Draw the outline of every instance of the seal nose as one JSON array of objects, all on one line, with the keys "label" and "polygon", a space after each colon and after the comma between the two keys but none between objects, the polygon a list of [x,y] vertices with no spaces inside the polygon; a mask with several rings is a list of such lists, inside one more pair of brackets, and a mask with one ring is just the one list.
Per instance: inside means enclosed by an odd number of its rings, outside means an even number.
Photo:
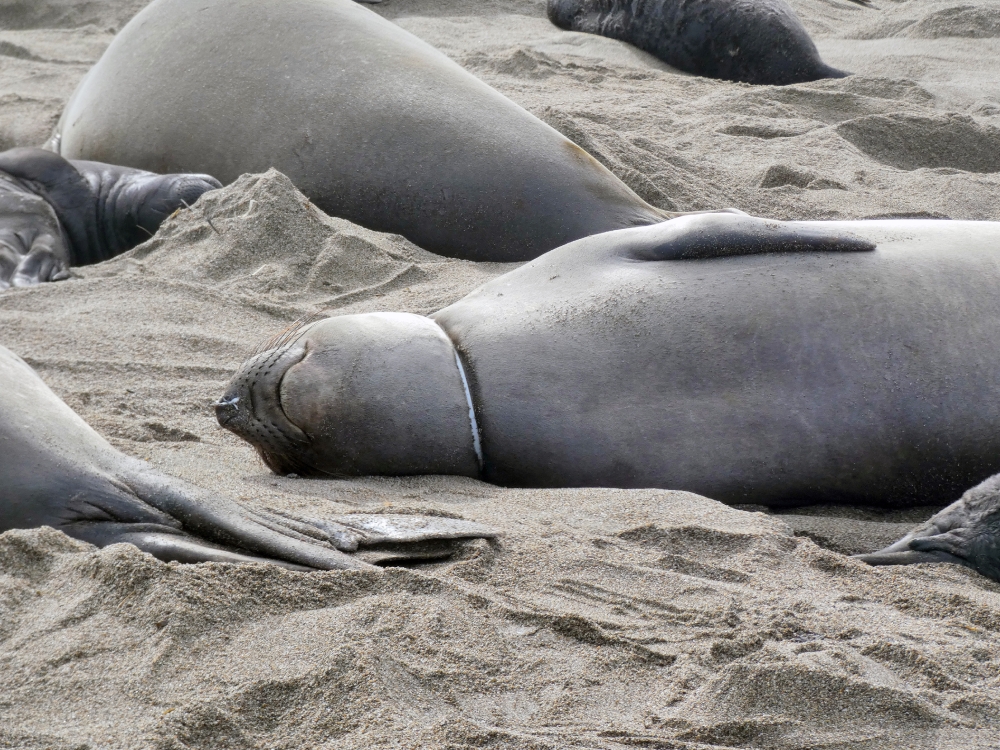
[{"label": "seal nose", "polygon": [[218,401],[213,403],[217,420],[221,426],[228,428],[237,419],[239,412],[238,406],[240,401],[240,396],[233,394],[226,394]]}]

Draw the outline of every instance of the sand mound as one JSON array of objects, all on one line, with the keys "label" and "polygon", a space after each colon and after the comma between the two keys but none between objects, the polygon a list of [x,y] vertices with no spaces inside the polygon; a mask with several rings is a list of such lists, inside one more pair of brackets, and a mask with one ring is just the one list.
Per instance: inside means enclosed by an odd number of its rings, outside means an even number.
[{"label": "sand mound", "polygon": [[116,0],[112,3],[99,0],[0,0],[0,29],[68,28],[92,25],[104,29],[108,28],[118,30],[140,10],[148,4],[147,0]]},{"label": "sand mound", "polygon": [[960,171],[988,173],[1000,171],[1000,129],[986,125],[981,125],[967,115],[948,114],[931,117],[893,114],[862,117],[841,124],[836,128],[837,133],[863,152],[880,162],[904,170],[923,168],[943,168]]},{"label": "sand mound", "polygon": [[402,237],[373,231],[320,212],[282,173],[272,170],[262,175],[244,175],[230,186],[204,194],[192,208],[181,210],[164,222],[156,236],[134,250],[99,266],[77,269],[77,276],[94,279],[136,276],[187,287],[230,301],[288,314],[345,309],[355,311],[354,305],[392,297],[385,304],[404,307],[413,312],[431,312],[461,297],[485,281],[517,265],[480,263],[444,258],[425,251]]},{"label": "sand mound", "polygon": [[944,37],[988,38],[1000,37],[1000,8],[993,6],[960,5],[956,7],[949,7],[928,14],[904,30],[903,34],[909,37],[934,39]]},{"label": "sand mound", "polygon": [[423,276],[413,259],[440,260],[400,237],[371,232],[346,221],[330,218],[314,207],[285,176],[273,170],[265,175],[245,175],[228,188],[207,194],[192,210],[179,212],[154,238],[117,263],[108,264],[101,272],[113,271],[136,260],[155,274],[208,285],[226,294],[287,300],[317,299],[328,305],[343,301],[346,296],[372,293],[417,280]]}]

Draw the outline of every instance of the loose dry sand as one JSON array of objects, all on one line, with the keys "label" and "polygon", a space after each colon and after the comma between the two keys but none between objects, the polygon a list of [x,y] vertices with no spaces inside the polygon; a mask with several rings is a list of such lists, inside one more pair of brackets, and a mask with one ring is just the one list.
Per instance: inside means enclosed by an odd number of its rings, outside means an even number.
[{"label": "loose dry sand", "polygon": [[[386,508],[443,511],[494,525],[506,534],[498,544],[475,543],[459,561],[409,570],[296,574],[270,566],[166,565],[122,544],[99,551],[47,529],[0,535],[0,748],[370,748],[374,747],[617,748],[997,748],[1000,735],[1000,585],[952,565],[873,570],[838,553],[874,549],[931,510],[889,515],[827,507],[778,517],[734,509],[691,494],[662,491],[511,491],[456,477],[316,481],[273,477],[242,442],[217,427],[208,406],[252,345],[308,311],[435,311],[508,267],[440,259],[403,240],[322,215],[275,172],[209,195],[128,256],[79,271],[71,281],[0,294],[0,342],[22,355],[65,400],[118,447],[175,474],[243,500],[314,514]],[[560,31],[546,22],[542,0],[386,0],[378,11],[439,48],[591,151],[646,199],[666,209],[728,206],[780,218],[854,218],[907,215],[1000,220],[1000,4],[877,0],[870,9],[846,0],[792,0],[827,62],[857,76],[782,88],[752,87],[688,77],[619,42]],[[0,148],[43,142],[75,84],[142,0],[0,0]]]}]

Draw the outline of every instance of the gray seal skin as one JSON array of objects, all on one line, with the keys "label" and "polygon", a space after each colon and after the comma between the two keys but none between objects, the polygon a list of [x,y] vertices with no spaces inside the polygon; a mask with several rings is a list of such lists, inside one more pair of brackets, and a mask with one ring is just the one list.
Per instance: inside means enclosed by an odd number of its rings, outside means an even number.
[{"label": "gray seal skin", "polygon": [[790,6],[783,0],[548,0],[547,11],[551,22],[564,29],[600,35],[627,42],[686,72],[701,76],[753,84],[784,85],[826,78],[841,78],[849,74],[831,67],[822,61],[815,45]]},{"label": "gray seal skin", "polygon": [[71,97],[48,147],[70,159],[90,159],[158,172],[203,172],[229,183],[243,173],[279,169],[323,211],[379,231],[396,233],[439,255],[486,261],[524,261],[575,239],[608,230],[658,222],[671,216],[647,204],[586,152],[420,39],[351,0],[155,0],[123,28]]},{"label": "gray seal skin", "polygon": [[215,178],[201,174],[160,174],[95,162],[71,161],[48,151],[32,148],[17,148],[0,153],[0,290],[13,286],[25,286],[68,278],[68,267],[95,263],[125,252],[153,235],[164,219],[179,208],[192,204],[205,192],[222,186]]},{"label": "gray seal skin", "polygon": [[119,453],[59,399],[23,360],[0,345],[0,531],[49,525],[75,538],[100,546],[128,542],[165,561],[194,562],[272,562],[295,570],[363,568],[404,560],[437,559],[454,552],[454,544],[468,539],[496,537],[495,531],[463,520],[412,515],[348,515],[325,519],[310,519],[275,512],[257,511],[159,472],[145,462]]},{"label": "gray seal skin", "polygon": [[[321,474],[457,473],[511,486],[658,487],[693,491],[728,503],[753,503],[781,507],[820,503],[899,507],[951,502],[966,488],[1000,471],[1000,362],[994,354],[1000,342],[1000,223],[935,221],[782,222],[717,214],[678,218],[658,225],[592,236],[558,249],[488,283],[430,318],[400,314],[350,315],[308,324],[295,339],[256,356],[237,372],[216,412],[221,423],[253,443],[276,471]],[[986,552],[967,550],[956,531],[948,560],[1000,555],[1000,498],[961,502],[931,525],[961,529]],[[468,412],[463,377],[476,407]],[[941,540],[929,527],[917,536]]]}]

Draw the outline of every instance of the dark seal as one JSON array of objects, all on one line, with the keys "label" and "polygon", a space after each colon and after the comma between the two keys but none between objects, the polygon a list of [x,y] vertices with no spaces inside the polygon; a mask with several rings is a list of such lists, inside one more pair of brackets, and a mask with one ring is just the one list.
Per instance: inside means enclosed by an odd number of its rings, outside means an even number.
[{"label": "dark seal", "polygon": [[32,148],[17,148],[0,153],[0,289],[62,279],[68,277],[68,268],[102,261],[126,251],[152,236],[165,218],[178,209],[192,204],[205,192],[222,186],[213,177],[201,174],[156,174],[140,170],[87,161],[70,161],[48,151]]},{"label": "dark seal", "polygon": [[849,74],[830,67],[821,60],[817,48],[791,7],[783,0],[548,0],[548,17],[556,26],[569,30],[596,34],[627,42],[686,72],[701,76],[757,84],[783,85],[827,78],[840,78]]},{"label": "dark seal", "polygon": [[[905,507],[951,502],[966,488],[1000,471],[1000,360],[994,354],[1000,343],[1000,222],[913,221],[774,222],[745,216],[716,214],[678,218],[663,224],[596,235],[564,246],[494,280],[430,317],[396,313],[349,315],[307,324],[298,338],[261,352],[239,369],[217,411],[220,422],[255,445],[275,471],[320,474],[461,473],[507,486],[657,487],[692,491],[725,502],[786,507],[811,504]],[[968,495],[903,545],[918,556],[892,549],[872,561],[962,561],[994,576],[1000,547],[1000,493]]]},{"label": "dark seal", "polygon": [[194,562],[272,562],[299,570],[360,568],[406,560],[446,558],[465,539],[495,537],[496,533],[480,525],[456,519],[411,515],[353,514],[324,519],[303,518],[275,511],[255,510],[162,473],[150,465],[116,450],[61,401],[22,359],[0,345],[0,531],[49,525],[75,538],[100,546],[128,542],[165,561]]}]

